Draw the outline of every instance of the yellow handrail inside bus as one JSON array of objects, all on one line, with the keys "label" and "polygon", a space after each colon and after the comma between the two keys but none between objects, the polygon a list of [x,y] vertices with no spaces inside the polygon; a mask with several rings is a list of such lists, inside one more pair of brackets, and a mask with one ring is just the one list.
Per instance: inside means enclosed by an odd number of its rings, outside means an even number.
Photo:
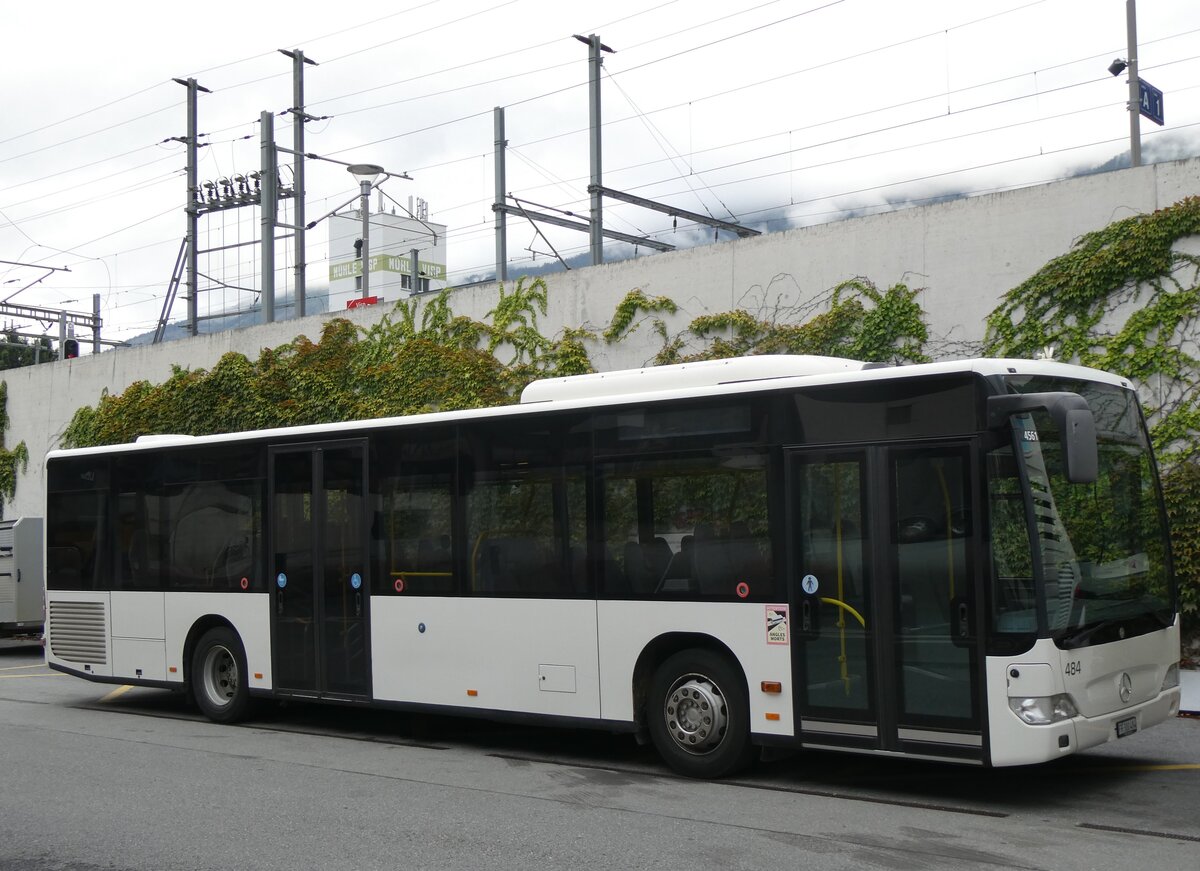
[{"label": "yellow handrail inside bus", "polygon": [[[865,630],[866,626],[864,617],[852,606],[842,601],[833,598],[825,597],[820,597],[821,602],[833,605],[851,614],[860,624]],[[843,620],[838,624],[843,627],[844,633],[844,618],[839,618]]]}]

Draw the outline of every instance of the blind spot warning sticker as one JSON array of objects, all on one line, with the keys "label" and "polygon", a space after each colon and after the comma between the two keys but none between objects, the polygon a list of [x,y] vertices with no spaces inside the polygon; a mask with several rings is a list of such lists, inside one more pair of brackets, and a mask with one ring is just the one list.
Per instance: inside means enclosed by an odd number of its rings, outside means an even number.
[{"label": "blind spot warning sticker", "polygon": [[766,638],[767,644],[789,645],[789,622],[788,605],[784,604],[765,605]]}]

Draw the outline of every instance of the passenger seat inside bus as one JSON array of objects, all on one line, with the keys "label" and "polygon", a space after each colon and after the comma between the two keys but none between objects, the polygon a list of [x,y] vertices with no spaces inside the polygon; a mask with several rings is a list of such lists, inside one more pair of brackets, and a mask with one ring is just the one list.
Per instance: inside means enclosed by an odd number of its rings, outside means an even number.
[{"label": "passenger seat inside bus", "polygon": [[624,549],[625,570],[633,595],[649,595],[656,592],[672,560],[673,552],[665,538],[659,536],[643,545],[636,542],[627,542]]}]

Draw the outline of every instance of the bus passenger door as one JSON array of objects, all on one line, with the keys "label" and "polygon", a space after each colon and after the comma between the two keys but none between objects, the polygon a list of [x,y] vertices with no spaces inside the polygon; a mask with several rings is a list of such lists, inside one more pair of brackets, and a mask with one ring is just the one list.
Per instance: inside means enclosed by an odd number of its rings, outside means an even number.
[{"label": "bus passenger door", "polygon": [[980,582],[976,568],[975,484],[970,443],[865,447],[851,450],[797,450],[788,453],[790,549],[789,600],[793,615],[797,719],[805,745],[906,752],[935,757],[982,759],[978,638],[975,613]]},{"label": "bus passenger door", "polygon": [[345,698],[367,697],[370,691],[367,633],[369,600],[367,503],[366,496],[366,444],[358,441],[274,448],[270,452],[271,565],[273,630],[272,643],[276,689],[300,695]]}]

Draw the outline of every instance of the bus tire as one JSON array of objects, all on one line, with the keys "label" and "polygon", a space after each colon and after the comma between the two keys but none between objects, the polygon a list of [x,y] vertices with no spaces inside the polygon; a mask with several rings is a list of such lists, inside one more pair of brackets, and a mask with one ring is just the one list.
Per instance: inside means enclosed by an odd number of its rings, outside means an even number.
[{"label": "bus tire", "polygon": [[192,694],[200,710],[211,720],[223,723],[236,722],[245,716],[249,708],[249,694],[244,649],[238,635],[229,627],[219,626],[206,631],[195,647],[191,668],[191,684]]},{"label": "bus tire", "polygon": [[655,670],[651,683],[647,714],[650,735],[659,753],[671,769],[684,776],[700,778],[718,778],[741,771],[750,763],[753,750],[750,742],[748,700],[742,676],[726,657],[705,649],[679,651],[667,659]]}]

